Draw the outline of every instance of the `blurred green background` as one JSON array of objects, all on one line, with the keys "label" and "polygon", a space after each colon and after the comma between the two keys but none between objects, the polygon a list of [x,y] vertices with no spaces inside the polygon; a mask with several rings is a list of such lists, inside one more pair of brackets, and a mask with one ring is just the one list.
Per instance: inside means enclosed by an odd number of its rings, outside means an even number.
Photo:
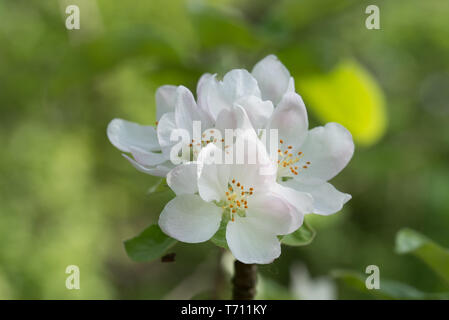
[{"label": "blurred green background", "polygon": [[[223,74],[233,68],[249,68],[268,54],[276,54],[291,72],[308,108],[311,127],[331,121],[340,122],[352,132],[356,141],[356,152],[348,167],[333,182],[338,189],[352,194],[353,198],[340,213],[329,217],[309,217],[308,221],[318,232],[311,246],[284,247],[281,257],[272,264],[259,269],[269,288],[262,297],[285,298],[292,283],[292,266],[298,263],[306,264],[312,277],[328,275],[337,269],[348,269],[363,273],[367,265],[379,265],[381,277],[403,282],[427,292],[449,291],[448,287],[418,259],[394,252],[395,235],[403,226],[414,229],[449,248],[449,2],[442,0],[351,1],[323,0],[219,0],[200,1],[166,0],[129,1],[93,0],[0,0],[0,177],[0,299],[50,299],[111,298],[136,299],[188,298],[204,291],[212,291],[215,298],[229,297],[228,275],[221,270],[220,250],[210,243],[194,245],[177,244],[172,251],[176,253],[176,262],[134,263],[127,257],[122,242],[154,223],[168,198],[166,193],[148,194],[148,190],[160,180],[136,171],[109,142],[106,136],[106,126],[115,116],[148,125],[155,122],[155,89],[162,84],[184,85],[194,90],[201,73],[208,72]],[[65,27],[65,6],[76,3],[81,9],[81,29],[69,31]],[[81,290],[67,290],[65,268],[72,264],[80,266]],[[365,8],[370,4],[379,5],[381,30],[367,30]],[[338,282],[338,298],[370,299],[374,297]]]}]

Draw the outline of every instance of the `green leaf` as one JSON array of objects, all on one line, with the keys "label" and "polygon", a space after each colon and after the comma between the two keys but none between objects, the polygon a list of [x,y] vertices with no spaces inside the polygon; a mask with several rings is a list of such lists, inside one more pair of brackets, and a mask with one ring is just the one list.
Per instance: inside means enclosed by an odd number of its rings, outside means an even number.
[{"label": "green leaf", "polygon": [[384,98],[383,92],[374,78],[360,65],[356,61],[349,60],[341,63],[333,70],[327,74],[321,74],[309,76],[296,77],[299,91],[310,109],[324,122],[338,122],[347,128],[352,134],[356,142],[361,144],[368,145],[375,143],[384,133],[386,125],[386,116]]},{"label": "green leaf", "polygon": [[296,231],[290,234],[283,237],[282,236],[281,242],[284,244],[292,246],[304,246],[310,244],[313,240],[316,234],[316,232],[305,220],[303,224],[297,231]]},{"label": "green leaf", "polygon": [[162,232],[158,225],[154,224],[144,230],[142,233],[135,237],[124,242],[125,249],[129,257],[133,260],[138,262],[151,261],[159,258],[163,256],[169,248],[171,248],[177,241],[169,237]]},{"label": "green leaf", "polygon": [[226,217],[223,217],[219,228],[215,235],[211,238],[211,241],[216,245],[223,248],[228,249],[228,247],[226,239],[226,227],[229,220],[230,219],[226,219]]},{"label": "green leaf", "polygon": [[449,251],[423,235],[411,229],[401,229],[396,236],[396,252],[400,254],[413,254],[424,262],[443,279],[449,283]]},{"label": "green leaf", "polygon": [[353,271],[341,270],[332,271],[332,276],[339,280],[342,283],[356,290],[373,296],[378,299],[392,299],[396,300],[405,299],[449,299],[449,292],[437,293],[427,293],[405,284],[395,281],[381,279],[379,289],[367,289],[365,284],[366,278],[370,275],[368,275]]}]

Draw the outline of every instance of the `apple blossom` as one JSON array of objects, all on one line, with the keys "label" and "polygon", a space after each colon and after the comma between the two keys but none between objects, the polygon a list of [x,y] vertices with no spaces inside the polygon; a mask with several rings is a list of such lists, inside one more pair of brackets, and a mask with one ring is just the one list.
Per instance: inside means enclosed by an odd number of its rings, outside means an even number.
[{"label": "apple blossom", "polygon": [[[266,125],[266,129],[277,129],[279,141],[278,158],[278,168],[277,177],[281,185],[300,191],[310,193],[314,199],[314,208],[313,213],[326,215],[340,211],[344,204],[351,199],[350,195],[341,192],[327,182],[338,174],[349,162],[354,152],[354,144],[350,132],[338,123],[329,123],[322,127],[317,127],[308,131],[308,121],[306,108],[300,95],[291,90],[292,79],[288,71],[276,57],[272,55],[263,59],[254,67],[253,72],[264,94],[263,97],[278,101],[274,110]],[[280,188],[282,192],[288,192],[284,188]]]},{"label": "apple blossom", "polygon": [[[162,152],[155,127],[149,125],[145,126],[125,120],[116,118],[109,123],[107,130],[107,135],[111,143],[120,150],[126,153],[131,153],[135,159],[132,158],[125,154],[122,155],[130,161],[133,166],[140,171],[149,174],[163,177],[173,168],[173,164],[169,160]],[[174,110],[177,88],[176,86],[166,85],[157,89],[156,94],[156,119],[159,121],[163,115]]]},{"label": "apple blossom", "polygon": [[[226,240],[229,248],[235,258],[244,263],[256,263],[263,264],[270,263],[279,256],[281,251],[278,236],[288,234],[296,230],[301,226],[304,214],[313,210],[311,195],[292,190],[301,206],[293,207],[287,199],[278,193],[276,173],[264,147],[253,131],[246,131],[237,137],[245,146],[256,145],[257,160],[254,164],[249,161],[251,148],[245,148],[244,164],[224,164],[211,161],[222,155],[222,149],[211,143],[201,150],[198,161],[179,165],[167,174],[167,182],[177,195],[164,208],[159,219],[159,225],[166,234],[182,242],[197,243],[211,239],[218,230],[223,219],[226,224]],[[240,144],[237,142],[233,147]]]},{"label": "apple blossom", "polygon": [[[182,86],[162,86],[156,93],[157,116],[158,122],[157,127],[145,126],[115,118],[108,126],[108,137],[115,147],[133,156],[124,155],[139,171],[167,178],[167,182],[177,196],[165,206],[159,220],[159,225],[166,234],[180,241],[191,243],[203,242],[212,238],[219,228],[222,221],[226,224],[226,241],[233,255],[243,263],[269,263],[280,255],[280,245],[278,236],[292,233],[301,226],[304,214],[311,213],[326,215],[338,212],[352,196],[339,191],[328,182],[348,164],[354,152],[354,145],[351,134],[342,125],[331,123],[309,130],[307,112],[301,96],[295,92],[294,81],[286,67],[275,56],[269,55],[256,64],[251,73],[243,69],[236,69],[226,73],[222,80],[217,80],[216,75],[206,74],[201,77],[197,86],[197,102],[189,90]],[[243,151],[237,148],[239,141],[256,146],[258,163],[251,163],[247,161],[254,151],[243,150],[245,163],[234,163],[210,162],[211,154],[227,154],[230,147],[234,155]],[[236,136],[236,141],[211,140],[200,131],[205,129],[222,133],[227,129],[243,129],[244,133]],[[263,143],[271,129],[277,131],[276,150],[277,162],[272,162]],[[188,149],[188,153],[181,152],[182,164],[173,163],[173,151],[178,155],[178,150]],[[179,131],[185,132],[188,138],[179,140],[175,134]],[[195,133],[195,123],[200,123],[202,129]],[[259,140],[256,129],[262,129]]]}]

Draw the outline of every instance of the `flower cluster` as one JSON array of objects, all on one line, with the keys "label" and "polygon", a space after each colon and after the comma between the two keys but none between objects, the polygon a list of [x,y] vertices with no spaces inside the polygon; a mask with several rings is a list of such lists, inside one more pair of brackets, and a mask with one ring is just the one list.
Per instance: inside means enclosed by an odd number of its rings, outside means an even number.
[{"label": "flower cluster", "polygon": [[[164,177],[177,196],[164,207],[159,219],[159,225],[166,234],[182,242],[195,243],[207,241],[225,224],[227,245],[235,258],[245,263],[270,263],[280,255],[281,250],[278,236],[292,233],[302,225],[304,215],[310,213],[328,215],[339,211],[352,196],[339,191],[328,182],[346,166],[355,151],[351,134],[342,126],[336,123],[331,123],[309,130],[307,112],[301,96],[295,92],[294,81],[286,67],[271,54],[256,64],[251,73],[243,69],[230,70],[220,81],[216,75],[206,74],[201,77],[197,86],[197,100],[185,86],[162,86],[156,91],[157,121],[156,126],[145,126],[119,119],[112,120],[106,132],[112,144],[121,150],[134,167],[147,174]],[[244,161],[225,162],[217,160],[228,154],[239,157]],[[277,141],[266,143],[266,134],[273,131],[277,131]],[[237,130],[230,141],[219,134],[229,129]],[[182,162],[173,161],[173,155],[182,158]],[[275,157],[268,152],[276,145]],[[188,138],[174,134],[181,130]],[[202,131],[195,133],[198,122]]]}]

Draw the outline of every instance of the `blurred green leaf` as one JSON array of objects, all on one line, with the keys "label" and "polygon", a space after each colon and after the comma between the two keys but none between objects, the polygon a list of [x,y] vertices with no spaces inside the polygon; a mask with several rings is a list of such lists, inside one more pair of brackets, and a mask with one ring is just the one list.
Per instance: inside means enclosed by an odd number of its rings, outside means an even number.
[{"label": "blurred green leaf", "polygon": [[392,299],[396,300],[401,299],[449,299],[449,293],[426,293],[408,285],[396,281],[386,280],[381,280],[379,289],[374,289],[368,290],[366,287],[365,282],[368,275],[353,271],[339,270],[334,271],[331,275],[346,285],[356,290],[373,296],[379,299]]},{"label": "blurred green leaf", "polygon": [[361,144],[368,145],[375,143],[384,133],[386,124],[386,119],[383,93],[380,87],[374,78],[364,69],[357,62],[348,60],[341,63],[332,71],[327,74],[302,77],[296,77],[298,84],[299,91],[303,96],[308,107],[315,112],[320,119],[325,122],[338,122],[347,128],[352,134],[356,142]]},{"label": "blurred green leaf", "polygon": [[313,240],[316,234],[316,232],[305,220],[303,224],[298,230],[290,234],[283,237],[282,238],[281,242],[284,244],[291,246],[304,246],[310,244]]},{"label": "blurred green leaf", "polygon": [[219,9],[203,5],[197,3],[190,6],[189,10],[192,17],[193,24],[197,33],[198,38],[203,46],[207,48],[214,48],[226,45],[231,45],[236,47],[252,49],[253,50],[260,42],[251,31],[250,26],[237,11]]},{"label": "blurred green leaf", "polygon": [[285,287],[275,281],[271,279],[266,277],[259,276],[256,295],[256,300],[291,300],[295,299],[291,292]]},{"label": "blurred green leaf", "polygon": [[172,200],[176,195],[166,182],[166,179],[160,179],[157,183],[148,189],[149,198],[147,203],[152,207],[155,212],[160,212],[170,200]]},{"label": "blurred green leaf", "polygon": [[176,240],[171,238],[164,234],[158,225],[154,224],[143,231],[142,233],[135,237],[124,242],[126,252],[131,259],[138,262],[151,261],[159,258],[163,256],[169,248],[176,244]]},{"label": "blurred green leaf", "polygon": [[190,300],[211,300],[214,295],[214,292],[211,290],[207,290],[198,293],[193,296],[192,296]]},{"label": "blurred green leaf", "polygon": [[315,1],[311,0],[303,0],[299,1],[295,0],[282,0],[280,1],[272,2],[274,6],[269,14],[268,23],[283,27],[284,28],[296,30],[312,24],[317,21],[322,21],[323,18],[339,11],[342,11],[356,0],[342,0],[338,1],[330,0]]},{"label": "blurred green leaf", "polygon": [[400,254],[406,254],[411,253],[423,261],[434,271],[445,280],[449,283],[449,251],[416,231],[409,229],[403,229],[398,232],[396,239],[396,252]]}]

